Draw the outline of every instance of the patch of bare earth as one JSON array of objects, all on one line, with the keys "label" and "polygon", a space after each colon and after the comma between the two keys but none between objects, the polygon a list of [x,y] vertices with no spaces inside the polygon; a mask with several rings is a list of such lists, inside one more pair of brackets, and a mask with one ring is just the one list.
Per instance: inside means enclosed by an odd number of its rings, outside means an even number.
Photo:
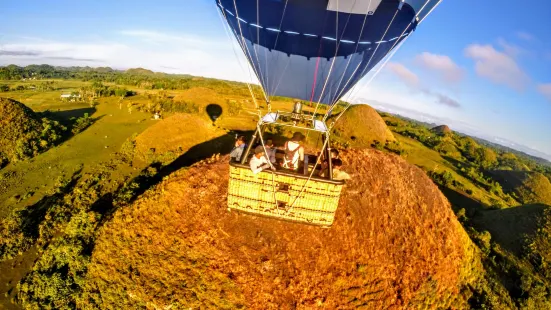
[{"label": "patch of bare earth", "polygon": [[228,164],[226,157],[212,163],[200,163],[186,171],[179,171],[145,194],[133,205],[118,211],[110,223],[106,224],[97,240],[87,278],[86,302],[102,308],[129,307],[143,305],[149,308],[175,306],[210,308],[295,309],[345,309],[358,308],[373,309],[454,308],[464,305],[458,296],[461,285],[472,280],[469,276],[475,260],[472,244],[451,210],[449,203],[422,170],[410,165],[398,157],[371,150],[342,152],[345,167],[353,176],[343,193],[334,225],[328,229],[258,217],[227,211]]}]

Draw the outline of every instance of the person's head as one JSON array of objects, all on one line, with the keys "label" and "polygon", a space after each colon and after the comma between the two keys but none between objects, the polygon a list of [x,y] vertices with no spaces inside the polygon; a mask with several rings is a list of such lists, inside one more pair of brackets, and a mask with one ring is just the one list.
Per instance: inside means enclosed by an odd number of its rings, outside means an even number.
[{"label": "person's head", "polygon": [[292,136],[291,141],[299,143],[300,142],[304,141],[305,137],[301,132],[296,132],[293,134],[293,138]]},{"label": "person's head", "polygon": [[335,158],[335,159],[339,157],[339,151],[336,149],[331,149],[330,153],[331,157],[331,158]]},{"label": "person's head", "polygon": [[267,139],[265,145],[268,147],[273,147],[273,143],[272,139]]},{"label": "person's head", "polygon": [[341,160],[337,158],[333,158],[332,161],[332,165],[333,169],[340,169],[342,166],[342,160]]},{"label": "person's head", "polygon": [[239,146],[245,144],[245,137],[241,135],[242,136],[238,136],[236,140],[236,146]]},{"label": "person's head", "polygon": [[263,149],[262,145],[260,145],[256,147],[254,151],[255,155],[255,157],[260,158],[264,155],[264,147]]}]

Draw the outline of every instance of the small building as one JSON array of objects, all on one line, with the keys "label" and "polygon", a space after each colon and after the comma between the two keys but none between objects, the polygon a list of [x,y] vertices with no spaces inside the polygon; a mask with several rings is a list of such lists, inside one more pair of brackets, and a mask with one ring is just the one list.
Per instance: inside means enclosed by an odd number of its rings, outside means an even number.
[{"label": "small building", "polygon": [[81,96],[79,95],[81,94],[62,94],[60,97],[61,100],[65,101],[69,101],[73,102],[79,100]]}]

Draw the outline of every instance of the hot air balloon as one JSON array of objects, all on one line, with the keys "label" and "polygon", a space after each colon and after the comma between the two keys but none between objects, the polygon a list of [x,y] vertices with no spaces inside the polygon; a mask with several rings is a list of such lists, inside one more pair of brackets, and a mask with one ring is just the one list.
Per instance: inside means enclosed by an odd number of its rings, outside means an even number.
[{"label": "hot air balloon", "polygon": [[[266,172],[254,175],[246,164],[251,149],[258,137],[262,141],[263,128],[267,125],[291,126],[304,131],[314,131],[323,135],[324,145],[322,151],[326,158],[330,158],[330,139],[331,125],[327,126],[326,121],[339,100],[384,59],[389,59],[389,55],[406,40],[422,21],[431,13],[441,0],[215,0],[219,10],[261,85],[269,112],[260,118],[256,131],[240,163],[231,163],[228,202],[228,208],[252,213],[325,226],[331,226],[344,182],[332,179],[331,168],[325,178],[314,177],[314,170],[321,160],[316,156],[310,161],[305,160],[302,173],[284,171]],[[302,105],[298,101],[291,111],[271,111],[270,99],[273,95],[294,98],[314,104],[316,108],[311,115],[302,113]],[[316,114],[320,105],[329,106],[324,116]],[[310,173],[308,162],[315,164]]]}]

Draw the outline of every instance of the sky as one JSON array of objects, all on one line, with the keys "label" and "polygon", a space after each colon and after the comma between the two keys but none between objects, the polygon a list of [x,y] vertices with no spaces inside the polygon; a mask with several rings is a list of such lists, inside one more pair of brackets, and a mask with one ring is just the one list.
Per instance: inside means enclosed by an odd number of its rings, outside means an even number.
[{"label": "sky", "polygon": [[[469,0],[444,0],[407,40],[368,86],[369,76],[344,98],[354,102],[373,102],[380,110],[397,111],[417,119],[421,115],[459,131],[511,145],[528,147],[534,153],[551,159],[551,41],[547,41],[551,27],[551,4],[544,0],[531,0],[528,6],[516,0],[491,1]],[[233,39],[228,37],[213,0],[106,1],[102,0],[82,0],[83,1],[0,1],[3,20],[0,24],[0,65],[14,64],[23,65],[43,63],[64,66],[108,66],[118,69],[141,67],[166,73],[180,73],[257,83]]]}]

